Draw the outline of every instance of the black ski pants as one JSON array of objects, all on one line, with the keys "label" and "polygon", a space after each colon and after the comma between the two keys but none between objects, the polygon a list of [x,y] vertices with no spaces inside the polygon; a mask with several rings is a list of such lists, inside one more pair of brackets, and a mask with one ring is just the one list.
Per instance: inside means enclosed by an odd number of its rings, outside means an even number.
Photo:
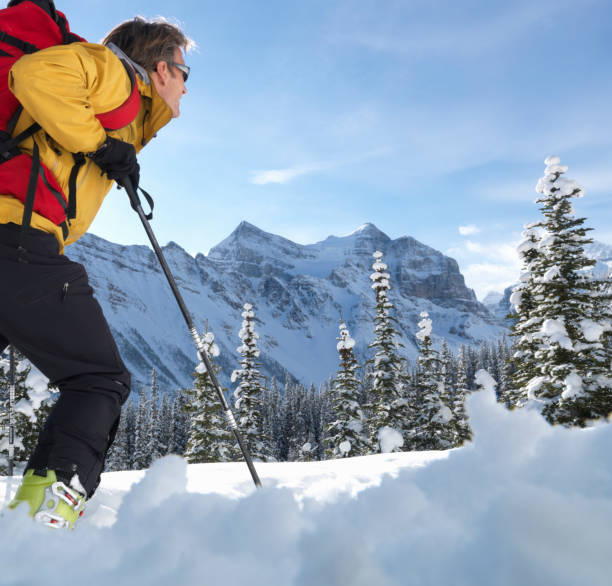
[{"label": "black ski pants", "polygon": [[0,224],[0,351],[11,343],[60,389],[60,394],[39,436],[37,445],[28,463],[28,468],[58,470],[72,476],[75,472],[90,497],[98,486],[106,455],[115,435],[122,405],[129,395],[130,377],[120,356],[101,308],[95,299],[84,267],[59,254],[59,245],[53,236],[39,230],[29,229],[26,252],[20,261],[17,249],[21,227],[14,224]]}]

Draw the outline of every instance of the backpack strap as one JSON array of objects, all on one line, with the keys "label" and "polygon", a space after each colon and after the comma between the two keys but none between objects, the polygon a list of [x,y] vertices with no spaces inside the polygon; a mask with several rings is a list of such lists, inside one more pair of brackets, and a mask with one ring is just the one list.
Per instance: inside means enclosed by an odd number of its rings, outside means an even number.
[{"label": "backpack strap", "polygon": [[23,40],[13,36],[4,31],[0,31],[0,41],[15,47],[23,53],[28,54],[36,52],[40,50],[36,45],[27,42]]},{"label": "backpack strap", "polygon": [[11,137],[9,132],[0,131],[0,138],[3,139],[0,143],[0,163],[10,159],[22,153],[19,151],[18,146],[23,140],[31,136],[41,128],[38,123],[33,123],[27,128],[15,137]]},{"label": "backpack strap", "polygon": [[85,164],[86,159],[84,153],[73,153],[74,164],[71,171],[69,181],[68,206],[66,210],[66,216],[68,221],[74,219],[76,216],[76,196],[77,186],[76,182],[80,168]]},{"label": "backpack strap", "polygon": [[27,250],[26,248],[28,232],[30,227],[31,220],[40,166],[39,149],[37,143],[34,142],[30,172],[26,198],[24,204],[24,208],[18,250],[20,262],[27,262],[24,257]]},{"label": "backpack strap", "polygon": [[140,109],[140,95],[134,69],[127,61],[120,59],[123,64],[130,79],[131,85],[131,91],[130,95],[126,101],[118,107],[108,112],[96,114],[96,117],[105,130],[110,131],[119,129],[131,123],[136,117]]}]

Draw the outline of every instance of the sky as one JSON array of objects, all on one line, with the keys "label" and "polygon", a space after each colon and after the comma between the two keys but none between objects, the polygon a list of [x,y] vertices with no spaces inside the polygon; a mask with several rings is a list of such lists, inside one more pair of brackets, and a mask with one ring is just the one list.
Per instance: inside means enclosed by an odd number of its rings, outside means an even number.
[{"label": "sky", "polygon": [[[198,47],[185,57],[192,70],[180,118],[173,120],[141,154],[141,185],[155,197],[156,212],[152,225],[161,244],[174,241],[191,253],[205,252],[229,235],[242,220],[304,245],[349,233],[368,221],[393,238],[408,235],[456,259],[467,282],[481,299],[490,289],[499,291],[518,280],[520,265],[515,250],[525,223],[539,220],[535,189],[549,155],[558,155],[587,194],[575,203],[576,215],[585,217],[595,239],[612,244],[612,78],[609,65],[612,30],[612,5],[605,0],[474,1],[278,0],[175,1],[56,0],[57,7],[68,14],[73,30],[95,42],[116,24],[137,14],[149,18],[163,15],[181,24]],[[96,235],[123,244],[146,244],[147,238],[124,193],[113,189],[91,229]]]}]

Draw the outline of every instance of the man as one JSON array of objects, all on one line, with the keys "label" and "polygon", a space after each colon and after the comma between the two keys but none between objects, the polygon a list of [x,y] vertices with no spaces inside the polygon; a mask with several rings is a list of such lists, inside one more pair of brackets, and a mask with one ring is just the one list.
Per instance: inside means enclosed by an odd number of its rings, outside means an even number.
[{"label": "man", "polygon": [[[99,484],[106,454],[114,438],[122,406],[129,394],[130,377],[121,359],[104,316],[89,287],[85,268],[63,256],[64,246],[75,241],[86,232],[113,183],[128,176],[136,187],[140,175],[136,155],[172,117],[177,117],[189,70],[182,55],[193,44],[177,27],[165,22],[135,18],[116,27],[100,45],[80,42],[55,46],[21,57],[10,70],[8,85],[23,107],[13,137],[36,121],[42,129],[18,145],[21,151],[32,155],[36,144],[40,160],[66,194],[76,185],[76,216],[63,228],[34,210],[24,241],[22,226],[24,203],[15,195],[0,195],[0,350],[12,343],[60,389],[60,397],[48,417],[11,508],[26,502],[33,517],[51,526],[72,527]],[[140,101],[137,117],[118,130],[107,132],[96,115],[120,108],[134,94],[134,74]],[[75,154],[86,154],[80,165],[75,167]],[[0,194],[5,192],[0,178]]]}]

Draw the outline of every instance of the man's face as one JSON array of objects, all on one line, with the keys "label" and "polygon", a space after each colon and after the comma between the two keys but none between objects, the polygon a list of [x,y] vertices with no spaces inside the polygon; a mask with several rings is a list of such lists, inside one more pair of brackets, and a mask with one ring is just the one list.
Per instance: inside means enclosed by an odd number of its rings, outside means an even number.
[{"label": "man's face", "polygon": [[[174,65],[162,61],[157,64],[156,70],[151,76],[156,89],[161,98],[167,103],[171,110],[174,118],[178,117],[180,113],[180,98],[187,92],[182,72]],[[174,62],[180,64],[184,64],[184,59],[181,50],[175,47],[174,54]]]}]

